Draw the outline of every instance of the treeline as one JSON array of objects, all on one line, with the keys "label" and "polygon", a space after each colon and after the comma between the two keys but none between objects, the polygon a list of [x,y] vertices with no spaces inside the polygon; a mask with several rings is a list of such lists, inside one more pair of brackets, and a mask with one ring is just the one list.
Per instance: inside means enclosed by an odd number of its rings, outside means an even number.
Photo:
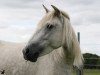
[{"label": "treeline", "polygon": [[96,55],[97,54],[86,53],[84,55],[83,53],[84,61],[84,68],[87,69],[100,69],[100,56]]}]

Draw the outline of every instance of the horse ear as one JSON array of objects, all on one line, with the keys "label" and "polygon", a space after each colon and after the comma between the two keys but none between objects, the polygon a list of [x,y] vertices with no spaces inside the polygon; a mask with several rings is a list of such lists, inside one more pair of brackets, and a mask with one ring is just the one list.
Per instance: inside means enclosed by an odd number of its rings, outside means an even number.
[{"label": "horse ear", "polygon": [[49,11],[43,4],[43,8],[44,8],[47,14]]},{"label": "horse ear", "polygon": [[58,8],[53,5],[51,5],[55,11],[54,14],[55,16],[59,16],[61,12],[60,11]]}]

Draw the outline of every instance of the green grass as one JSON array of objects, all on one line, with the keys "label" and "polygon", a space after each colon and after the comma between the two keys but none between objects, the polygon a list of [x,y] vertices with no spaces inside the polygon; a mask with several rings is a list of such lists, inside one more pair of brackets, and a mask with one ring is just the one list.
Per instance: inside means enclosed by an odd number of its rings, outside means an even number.
[{"label": "green grass", "polygon": [[[100,75],[100,69],[84,69],[83,74],[84,75]],[[77,72],[73,71],[73,75],[76,75],[76,73]]]}]

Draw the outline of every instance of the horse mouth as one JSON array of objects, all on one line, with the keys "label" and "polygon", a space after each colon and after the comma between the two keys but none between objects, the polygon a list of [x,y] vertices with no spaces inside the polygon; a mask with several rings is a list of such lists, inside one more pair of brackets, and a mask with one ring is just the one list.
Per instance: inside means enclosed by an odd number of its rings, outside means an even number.
[{"label": "horse mouth", "polygon": [[31,62],[36,62],[39,56],[39,52],[35,52],[37,53],[31,54],[24,55],[24,59]]}]

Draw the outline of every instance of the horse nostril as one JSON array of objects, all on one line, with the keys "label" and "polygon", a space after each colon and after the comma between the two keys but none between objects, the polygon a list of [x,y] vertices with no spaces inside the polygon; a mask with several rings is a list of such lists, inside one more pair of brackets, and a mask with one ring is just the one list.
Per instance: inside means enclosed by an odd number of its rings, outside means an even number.
[{"label": "horse nostril", "polygon": [[29,48],[27,48],[25,54],[28,54],[29,52]]}]

